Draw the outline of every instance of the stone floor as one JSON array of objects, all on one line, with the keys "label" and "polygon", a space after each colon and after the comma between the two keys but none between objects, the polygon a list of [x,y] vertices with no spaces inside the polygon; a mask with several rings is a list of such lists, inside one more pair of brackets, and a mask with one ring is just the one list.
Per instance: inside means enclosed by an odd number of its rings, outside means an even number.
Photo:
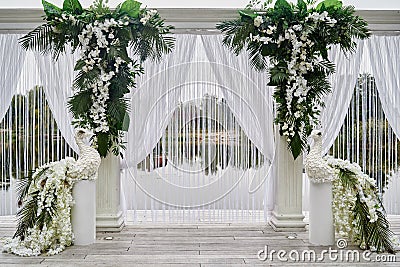
[{"label": "stone floor", "polygon": [[[96,243],[89,246],[73,246],[68,248],[61,254],[49,257],[44,256],[29,258],[23,258],[0,252],[0,266],[151,266],[233,266],[240,265],[285,266],[289,265],[302,266],[336,266],[340,265],[357,266],[371,265],[386,266],[400,266],[400,253],[393,258],[388,254],[372,254],[363,259],[362,251],[357,252],[360,256],[360,260],[346,252],[347,250],[338,250],[337,254],[332,253],[332,260],[327,253],[323,260],[310,261],[309,254],[313,260],[312,253],[308,254],[309,250],[315,251],[316,258],[320,257],[322,251],[329,247],[314,246],[308,242],[308,232],[290,233],[274,232],[269,226],[258,224],[207,224],[189,225],[185,224],[163,225],[140,224],[126,226],[121,233],[98,233]],[[15,225],[12,217],[0,217],[0,240],[13,234]],[[273,259],[269,258],[264,261],[259,260],[257,254],[267,246],[269,252],[281,250],[287,251],[286,255],[281,254],[286,261],[279,260],[276,252],[273,253]],[[400,234],[400,217],[391,217],[392,226],[395,232]],[[355,246],[347,246],[348,250],[357,250]],[[334,245],[331,249],[338,249]],[[298,259],[295,252],[299,253]],[[290,253],[292,259],[288,258]]]}]

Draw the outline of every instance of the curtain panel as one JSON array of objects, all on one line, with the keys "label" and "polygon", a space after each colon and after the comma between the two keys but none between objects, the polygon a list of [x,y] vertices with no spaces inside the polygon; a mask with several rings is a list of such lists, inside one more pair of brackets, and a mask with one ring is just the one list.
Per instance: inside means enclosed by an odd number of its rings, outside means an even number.
[{"label": "curtain panel", "polygon": [[0,37],[0,81],[0,121],[2,121],[11,103],[12,99],[14,95],[17,91],[17,86],[21,75],[21,71],[23,67],[25,60],[26,56],[26,52],[22,49],[17,40],[23,35],[13,34],[1,34]]}]

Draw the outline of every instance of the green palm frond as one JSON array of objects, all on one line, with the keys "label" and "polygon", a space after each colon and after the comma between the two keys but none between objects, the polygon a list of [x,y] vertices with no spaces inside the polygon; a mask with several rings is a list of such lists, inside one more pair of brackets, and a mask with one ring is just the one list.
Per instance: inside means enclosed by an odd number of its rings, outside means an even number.
[{"label": "green palm frond", "polygon": [[116,129],[121,130],[123,129],[123,125],[124,121],[126,115],[129,110],[129,103],[128,99],[122,98],[118,98],[111,100],[108,104],[108,113],[109,119],[112,124],[116,126]]},{"label": "green palm frond", "polygon": [[258,43],[252,42],[247,45],[247,48],[246,48],[249,54],[250,63],[253,68],[258,71],[262,71],[266,70],[268,66],[266,57],[265,57],[259,52],[261,48],[262,45]]},{"label": "green palm frond", "polygon": [[69,109],[73,114],[75,118],[80,118],[78,117],[83,116],[87,115],[88,111],[89,111],[92,104],[91,96],[91,92],[88,90],[84,91],[81,91],[76,94],[72,97],[69,100],[67,105]]},{"label": "green palm frond", "polygon": [[396,248],[392,241],[391,241],[395,235],[389,228],[390,225],[384,213],[378,211],[377,213],[378,217],[377,221],[371,223],[368,217],[369,213],[368,208],[366,204],[360,201],[359,196],[356,201],[354,210],[355,214],[355,219],[360,232],[360,242],[366,244],[368,250],[369,249],[373,248],[380,252],[387,251],[390,253],[395,253]]},{"label": "green palm frond", "polygon": [[100,73],[98,69],[95,66],[94,69],[88,72],[86,72],[80,71],[76,77],[75,77],[73,85],[75,89],[82,90],[86,89],[90,83],[91,83],[96,80]]},{"label": "green palm frond", "polygon": [[262,44],[254,42],[249,42],[249,36],[255,32],[254,26],[241,20],[240,18],[236,20],[223,22],[217,25],[216,28],[220,30],[223,34],[224,32],[223,44],[233,51],[237,56],[244,50],[248,51],[251,66],[259,71],[265,70],[267,67],[267,63],[266,58],[259,52],[262,48]]},{"label": "green palm frond", "polygon": [[133,38],[131,45],[133,49],[134,53],[139,55],[141,61],[144,61],[148,58],[152,60],[159,61],[163,55],[171,52],[174,47],[175,38],[167,35],[173,27],[171,26],[164,26],[164,21],[157,15],[145,25],[143,25],[141,31],[133,33],[133,35],[137,35],[137,38]]},{"label": "green palm frond", "polygon": [[43,54],[47,54],[53,51],[52,34],[52,27],[48,24],[44,24],[40,26],[39,26],[30,32],[19,39],[21,46],[26,50],[40,51]]},{"label": "green palm frond", "polygon": [[22,241],[23,240],[29,228],[31,228],[35,225],[37,214],[38,203],[38,199],[39,191],[36,191],[29,194],[29,199],[24,203],[23,207],[19,210],[18,211],[16,215],[17,217],[17,229],[13,237],[13,238],[20,237]]},{"label": "green palm frond", "polygon": [[217,25],[216,28],[220,30],[224,34],[223,43],[225,45],[228,47],[237,55],[246,47],[247,43],[247,39],[250,33],[254,32],[254,27],[249,24],[244,22],[240,19],[235,20],[223,22]]},{"label": "green palm frond", "polygon": [[18,180],[16,189],[17,195],[17,200],[20,204],[26,196],[28,194],[29,188],[33,180],[32,176],[34,172],[30,171],[29,171],[27,176],[23,178]]}]

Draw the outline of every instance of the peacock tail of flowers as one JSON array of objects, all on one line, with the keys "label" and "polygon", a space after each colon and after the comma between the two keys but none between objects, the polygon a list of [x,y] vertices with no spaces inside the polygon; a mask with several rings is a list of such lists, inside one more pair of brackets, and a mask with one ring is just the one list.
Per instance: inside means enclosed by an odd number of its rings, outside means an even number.
[{"label": "peacock tail of flowers", "polygon": [[71,211],[71,206],[73,205],[72,190],[74,180],[65,174],[74,167],[75,159],[71,158],[67,158],[57,162],[52,162],[42,166],[30,177],[23,179],[19,186],[19,198],[24,204],[17,214],[18,221],[17,230],[13,238],[6,238],[3,250],[9,253],[13,253],[20,256],[37,256],[45,252],[49,255],[58,254],[73,243],[73,235],[70,217]]},{"label": "peacock tail of flowers", "polygon": [[394,254],[400,244],[398,238],[390,228],[383,205],[379,197],[377,188],[374,179],[363,173],[361,168],[358,164],[343,160],[330,157],[326,157],[328,164],[335,169],[337,179],[333,180],[333,201],[332,206],[336,233],[343,237],[347,237],[357,244],[363,249],[369,249],[373,251],[382,252],[387,251]]}]

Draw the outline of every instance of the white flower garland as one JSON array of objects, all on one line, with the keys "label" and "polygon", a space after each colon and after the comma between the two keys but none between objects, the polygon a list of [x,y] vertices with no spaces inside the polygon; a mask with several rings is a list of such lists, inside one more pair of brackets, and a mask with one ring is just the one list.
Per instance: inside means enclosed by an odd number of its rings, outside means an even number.
[{"label": "white flower garland", "polygon": [[[268,29],[259,30],[260,34],[255,36],[250,35],[251,40],[265,44],[272,43],[277,44],[279,48],[284,41],[288,41],[292,44],[291,57],[290,61],[286,61],[289,76],[286,89],[286,103],[289,114],[294,116],[295,120],[301,120],[305,112],[305,108],[301,105],[306,99],[308,91],[307,82],[305,76],[309,71],[313,71],[315,66],[324,60],[320,57],[315,57],[307,58],[307,50],[311,50],[315,43],[309,40],[309,35],[317,26],[320,21],[326,23],[333,28],[337,21],[329,17],[327,12],[325,11],[320,14],[315,12],[306,17],[307,29],[299,24],[291,26],[285,30],[284,35],[279,35],[279,39],[274,39],[277,29],[275,26],[268,26]],[[295,129],[289,126],[288,122],[280,121],[282,134],[286,136],[289,144],[291,139],[295,134]],[[262,16],[257,16],[254,20],[254,27],[260,27],[264,21]],[[311,118],[311,121],[314,127],[318,123],[318,119],[315,117]],[[293,96],[298,98],[298,105],[292,105]],[[318,111],[319,107],[315,102],[313,109]],[[301,123],[300,133],[304,131],[304,124]],[[279,62],[270,62],[272,68]]]},{"label": "white flower garland", "polygon": [[[86,25],[82,32],[78,37],[82,48],[81,51],[81,59],[86,64],[81,68],[85,72],[92,70],[96,66],[100,71],[100,77],[88,85],[88,89],[92,91],[91,97],[93,104],[90,109],[90,116],[97,127],[92,130],[96,133],[103,132],[105,133],[109,131],[109,128],[107,120],[107,107],[106,103],[109,98],[109,86],[111,85],[111,81],[119,71],[121,66],[127,62],[118,56],[115,60],[115,63],[113,67],[106,70],[100,56],[101,51],[111,52],[110,51],[111,46],[118,44],[120,40],[114,36],[115,29],[124,27],[129,24],[129,18],[125,17],[120,20],[111,19],[107,19],[103,22],[99,21]],[[157,10],[148,10],[139,21],[144,25],[154,16],[157,14]],[[62,18],[57,18],[61,21],[68,20],[75,24],[77,20],[73,15],[65,16],[63,14]],[[130,62],[128,66],[132,73],[132,75],[138,71]]]},{"label": "white flower garland", "polygon": [[[25,240],[6,238],[3,250],[9,253],[13,253],[20,256],[36,256],[41,255],[42,251],[47,250],[47,255],[53,255],[58,254],[73,243],[73,235],[70,217],[71,211],[71,206],[73,205],[72,190],[74,180],[65,175],[75,164],[74,158],[67,158],[57,162],[51,162],[40,167],[35,173],[33,177],[35,183],[31,185],[28,192],[26,201],[30,201],[32,192],[39,191],[37,213],[39,215],[45,210],[47,212],[54,211],[54,217],[49,225],[44,224],[43,229],[38,229],[37,226],[28,230]],[[45,173],[39,177],[35,176],[39,173],[45,170]]]}]

